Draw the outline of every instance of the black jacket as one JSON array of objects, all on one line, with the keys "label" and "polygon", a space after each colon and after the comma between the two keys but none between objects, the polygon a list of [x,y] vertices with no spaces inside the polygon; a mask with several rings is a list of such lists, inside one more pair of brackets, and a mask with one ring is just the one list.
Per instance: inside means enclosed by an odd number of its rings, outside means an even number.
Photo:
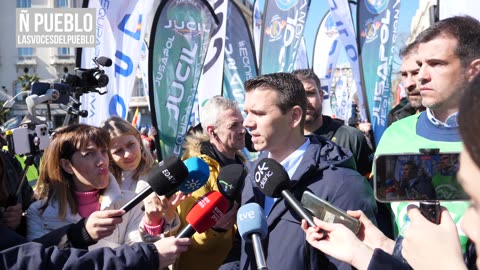
[{"label": "black jacket", "polygon": [[[159,265],[159,258],[157,250],[153,244],[137,243],[131,246],[123,245],[114,249],[106,248],[101,248],[91,251],[84,249],[76,249],[72,248],[62,249],[56,246],[50,246],[39,243],[29,242],[24,238],[5,226],[0,225],[0,269],[108,269],[158,269]],[[50,233],[50,240],[52,243],[57,242],[62,238],[63,234],[69,228],[61,228]]]}]

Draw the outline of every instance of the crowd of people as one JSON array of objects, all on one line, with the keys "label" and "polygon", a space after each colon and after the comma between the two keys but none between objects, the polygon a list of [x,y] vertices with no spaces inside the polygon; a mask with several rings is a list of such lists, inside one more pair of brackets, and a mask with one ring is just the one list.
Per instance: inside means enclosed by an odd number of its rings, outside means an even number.
[{"label": "crowd of people", "polygon": [[[408,96],[405,103],[391,110],[388,128],[374,149],[363,132],[322,113],[323,92],[318,77],[309,69],[261,75],[246,81],[243,115],[236,102],[221,96],[212,97],[204,105],[199,124],[186,134],[181,160],[198,157],[209,166],[209,178],[201,188],[189,194],[180,191],[162,196],[153,192],[127,212],[121,207],[148,187],[147,179],[158,163],[151,133],[137,129],[121,117],[111,117],[99,125],[73,124],[57,129],[42,157],[38,178],[34,190],[28,183],[16,158],[5,151],[0,156],[0,269],[31,268],[47,269],[66,268],[124,269],[136,267],[151,269],[256,269],[262,258],[269,269],[455,269],[477,269],[480,265],[475,248],[480,241],[480,140],[477,133],[480,129],[480,83],[480,22],[470,16],[457,16],[439,21],[424,31],[402,50],[401,76]],[[442,156],[437,169],[441,176],[434,178],[441,182],[427,185],[419,178],[420,170],[412,160],[402,164],[401,177],[397,184],[407,193],[419,192],[434,195],[441,184],[451,182],[458,168],[458,181],[472,201],[442,202],[438,220],[434,222],[423,216],[418,203],[396,201],[389,203],[376,202],[372,186],[375,156],[387,154],[416,153],[422,149],[435,149],[441,152],[461,152],[459,166],[448,155]],[[219,176],[223,168],[231,165],[245,166],[245,177],[235,186],[237,198],[228,198],[228,210],[216,214],[213,226],[190,237],[176,237],[179,231],[189,225],[190,210],[208,194],[221,191]],[[333,217],[308,219],[295,206],[306,190],[360,221],[358,233],[339,223],[332,223]],[[243,240],[237,229],[237,213],[240,206],[256,202],[263,210],[266,234],[260,242]],[[276,185],[265,174],[265,158],[280,163],[289,180]],[[243,153],[246,146],[259,154],[255,160],[249,160]]]}]

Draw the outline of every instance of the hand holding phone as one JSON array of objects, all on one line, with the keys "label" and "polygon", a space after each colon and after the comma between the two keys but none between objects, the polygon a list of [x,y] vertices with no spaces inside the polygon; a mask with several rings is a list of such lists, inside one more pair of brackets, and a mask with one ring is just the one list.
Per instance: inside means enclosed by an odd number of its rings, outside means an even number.
[{"label": "hand holding phone", "polygon": [[430,221],[435,224],[440,224],[440,218],[441,212],[440,205],[439,201],[424,201],[420,202],[419,207],[420,211],[424,217]]},{"label": "hand holding phone", "polygon": [[312,213],[312,215],[325,222],[334,223],[340,223],[344,225],[353,232],[357,234],[360,228],[360,221],[352,217],[342,210],[332,205],[326,201],[316,196],[310,191],[304,191],[301,200],[303,207]]}]

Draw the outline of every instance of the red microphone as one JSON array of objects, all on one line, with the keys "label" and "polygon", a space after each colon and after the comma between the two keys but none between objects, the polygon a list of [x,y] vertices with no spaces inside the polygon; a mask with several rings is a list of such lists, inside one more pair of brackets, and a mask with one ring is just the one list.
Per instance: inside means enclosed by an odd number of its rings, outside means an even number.
[{"label": "red microphone", "polygon": [[229,207],[229,203],[227,199],[223,197],[221,193],[217,191],[213,191],[206,194],[199,199],[193,206],[187,215],[186,220],[188,223],[176,237],[179,238],[187,237],[188,238],[192,237],[195,232],[202,233],[204,232],[216,224],[219,220],[227,211]]}]

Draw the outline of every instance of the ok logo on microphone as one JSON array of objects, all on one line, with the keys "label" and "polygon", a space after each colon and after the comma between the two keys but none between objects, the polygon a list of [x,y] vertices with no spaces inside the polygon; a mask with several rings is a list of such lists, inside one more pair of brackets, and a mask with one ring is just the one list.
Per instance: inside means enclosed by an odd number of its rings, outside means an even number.
[{"label": "ok logo on microphone", "polygon": [[273,172],[269,171],[269,167],[266,166],[266,162],[263,162],[263,164],[258,164],[255,173],[255,180],[260,187],[261,188],[263,189],[265,185],[268,180],[273,174]]}]

